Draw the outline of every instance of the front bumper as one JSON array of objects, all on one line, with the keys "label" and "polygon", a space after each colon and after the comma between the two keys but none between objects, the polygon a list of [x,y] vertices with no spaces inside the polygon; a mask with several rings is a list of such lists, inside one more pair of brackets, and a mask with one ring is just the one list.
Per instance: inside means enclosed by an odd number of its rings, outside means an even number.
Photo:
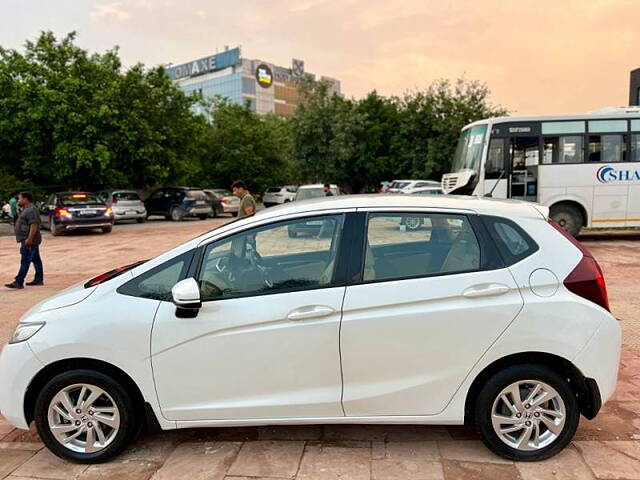
[{"label": "front bumper", "polygon": [[5,345],[0,356],[0,412],[10,424],[23,429],[29,429],[25,416],[24,407],[24,401],[28,386],[37,373],[43,368],[43,364],[35,356],[27,342]]},{"label": "front bumper", "polygon": [[621,351],[622,333],[619,322],[609,315],[601,324],[596,332],[586,345],[578,354],[573,362],[585,377],[594,380],[600,393],[601,404],[605,403],[614,394],[617,382]]}]

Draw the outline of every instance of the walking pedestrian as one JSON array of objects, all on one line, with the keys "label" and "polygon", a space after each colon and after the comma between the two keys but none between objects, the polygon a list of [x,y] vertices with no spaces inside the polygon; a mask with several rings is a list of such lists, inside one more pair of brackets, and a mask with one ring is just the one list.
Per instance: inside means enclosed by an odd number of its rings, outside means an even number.
[{"label": "walking pedestrian", "polygon": [[247,185],[241,180],[236,180],[231,186],[232,191],[234,195],[240,199],[240,203],[238,215],[240,218],[252,215],[256,212],[256,204],[255,200],[252,195],[248,192]]},{"label": "walking pedestrian", "polygon": [[28,286],[44,285],[43,272],[43,267],[40,255],[39,247],[42,241],[40,229],[41,223],[40,216],[38,211],[33,204],[33,198],[31,192],[23,192],[19,194],[18,203],[21,209],[21,213],[15,222],[15,232],[16,240],[20,245],[20,252],[21,258],[19,271],[13,282],[4,285],[5,287],[13,289],[20,289],[24,288],[24,282],[30,266],[32,262],[35,270],[35,275],[32,281],[27,283]]},{"label": "walking pedestrian", "polygon": [[17,193],[13,193],[9,201],[11,220],[11,224],[15,224],[16,221],[18,216],[18,195]]}]

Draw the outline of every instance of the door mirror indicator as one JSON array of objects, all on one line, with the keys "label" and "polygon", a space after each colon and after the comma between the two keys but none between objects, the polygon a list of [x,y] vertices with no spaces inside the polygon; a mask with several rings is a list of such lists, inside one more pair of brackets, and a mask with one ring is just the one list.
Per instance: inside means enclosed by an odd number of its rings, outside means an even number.
[{"label": "door mirror indicator", "polygon": [[173,304],[176,305],[176,316],[180,318],[192,318],[196,317],[202,305],[199,286],[194,278],[187,278],[175,284],[171,291]]}]

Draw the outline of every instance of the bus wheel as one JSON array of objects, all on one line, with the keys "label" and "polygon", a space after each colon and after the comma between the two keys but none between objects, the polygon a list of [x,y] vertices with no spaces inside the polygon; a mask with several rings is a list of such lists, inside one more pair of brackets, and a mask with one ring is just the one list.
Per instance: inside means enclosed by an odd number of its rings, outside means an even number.
[{"label": "bus wheel", "polygon": [[551,207],[550,212],[550,218],[575,237],[580,231],[583,224],[583,216],[579,208],[569,203],[560,203]]}]

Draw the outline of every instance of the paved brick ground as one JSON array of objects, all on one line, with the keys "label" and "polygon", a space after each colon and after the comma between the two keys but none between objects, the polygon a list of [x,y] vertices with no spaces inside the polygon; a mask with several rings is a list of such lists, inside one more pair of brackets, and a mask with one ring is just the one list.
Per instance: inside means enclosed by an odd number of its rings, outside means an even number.
[{"label": "paved brick ground", "polygon": [[[582,240],[600,261],[607,278],[613,312],[622,321],[625,345],[618,388],[615,396],[593,422],[582,421],[572,445],[555,458],[538,464],[507,462],[493,455],[481,445],[474,432],[462,427],[326,425],[185,430],[145,436],[118,458],[107,464],[88,466],[63,462],[44,449],[36,433],[13,429],[0,418],[0,479],[100,479],[123,478],[133,480],[186,478],[190,480],[283,478],[294,479],[492,479],[640,479],[640,315],[640,232],[602,233],[583,234]],[[47,286],[14,292],[0,290],[0,344],[4,344],[22,313],[33,303],[72,283],[120,264],[155,255],[218,224],[220,220],[179,222],[151,222],[144,225],[118,225],[110,235],[78,234],[68,237],[46,237],[43,247]],[[0,239],[0,272],[10,281],[17,264],[17,248],[9,236]]]}]

